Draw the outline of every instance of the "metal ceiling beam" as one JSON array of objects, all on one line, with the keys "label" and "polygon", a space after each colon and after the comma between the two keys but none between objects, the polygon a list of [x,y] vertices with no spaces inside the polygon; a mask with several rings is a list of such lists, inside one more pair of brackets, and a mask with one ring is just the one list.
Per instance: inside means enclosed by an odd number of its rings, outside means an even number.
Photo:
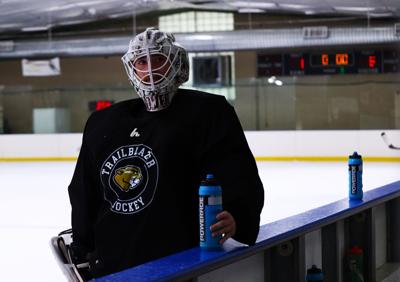
[{"label": "metal ceiling beam", "polygon": [[[243,30],[218,32],[190,33],[175,34],[177,40],[191,52],[233,51],[246,50],[274,49],[279,48],[303,48],[323,46],[349,46],[363,44],[377,44],[400,43],[400,35],[396,34],[396,30],[394,26],[388,26],[384,27],[366,28],[361,27],[347,28],[328,28],[326,38],[305,39],[303,28],[291,29]],[[116,36],[112,37],[76,39],[31,41],[0,42],[0,59],[40,58],[49,57],[104,56],[122,55],[126,50],[131,37],[127,36]]]}]

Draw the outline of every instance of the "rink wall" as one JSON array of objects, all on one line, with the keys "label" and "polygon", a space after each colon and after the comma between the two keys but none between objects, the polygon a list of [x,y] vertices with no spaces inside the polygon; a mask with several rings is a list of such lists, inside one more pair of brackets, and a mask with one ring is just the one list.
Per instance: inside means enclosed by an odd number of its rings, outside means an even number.
[{"label": "rink wall", "polygon": [[[308,131],[303,130],[299,131],[249,131],[245,132],[250,147],[257,161],[287,161],[291,160],[310,161],[337,161],[346,160],[348,155],[357,150],[368,161],[391,161],[400,162],[400,150],[390,149],[381,137],[381,133],[385,132],[389,142],[396,146],[400,146],[400,130],[318,130]],[[74,134],[22,134],[0,135],[0,161],[74,161],[78,156],[82,138],[82,133]]]},{"label": "rink wall", "polygon": [[187,250],[96,279],[96,282],[144,282],[148,281],[191,282],[214,282],[221,281],[240,282],[244,281],[261,282],[297,282],[304,281],[308,270],[313,265],[322,270],[323,278],[317,281],[351,281],[350,265],[355,258],[349,257],[349,251],[356,245],[362,252],[356,256],[363,261],[357,264],[358,275],[362,276],[363,281],[379,281],[383,282],[400,281],[400,180],[392,183],[365,192],[363,199],[351,201],[347,198],[289,217],[260,226],[259,234],[255,245],[248,247],[241,246],[228,240],[221,251],[204,251],[197,247]]}]

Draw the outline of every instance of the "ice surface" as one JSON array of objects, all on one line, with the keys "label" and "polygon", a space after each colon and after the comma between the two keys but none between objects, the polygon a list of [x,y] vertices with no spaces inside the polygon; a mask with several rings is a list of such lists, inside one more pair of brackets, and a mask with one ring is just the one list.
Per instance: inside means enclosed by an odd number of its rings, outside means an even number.
[{"label": "ice surface", "polygon": [[[2,281],[67,281],[55,260],[50,247],[50,239],[61,231],[70,228],[70,209],[67,188],[72,176],[75,162],[2,162],[0,166],[0,268],[2,272]],[[348,189],[348,179],[347,162],[258,162],[259,172],[265,187],[265,207],[262,213],[261,223],[264,224],[320,206],[347,197]],[[400,163],[366,163],[364,165],[364,173],[363,178],[365,191],[396,181],[400,179]]]},{"label": "ice surface", "polygon": [[75,162],[5,162],[0,164],[0,267],[2,274],[1,281],[67,281],[53,255],[50,246],[50,239],[61,231],[70,227],[70,207],[68,198],[67,187],[72,176]]},{"label": "ice surface", "polygon": [[[265,202],[261,217],[261,224],[264,224],[309,210],[348,197],[348,167],[346,162],[259,162],[258,165],[260,176],[264,185],[265,195]],[[366,191],[400,180],[400,163],[390,163],[364,162],[363,167],[363,190]]]}]

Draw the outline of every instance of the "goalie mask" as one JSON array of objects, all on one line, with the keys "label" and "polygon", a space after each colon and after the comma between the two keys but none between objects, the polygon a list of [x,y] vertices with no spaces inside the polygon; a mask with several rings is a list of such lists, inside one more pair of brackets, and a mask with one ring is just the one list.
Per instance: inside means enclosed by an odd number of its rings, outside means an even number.
[{"label": "goalie mask", "polygon": [[139,96],[144,102],[148,111],[159,111],[168,107],[179,86],[188,80],[189,72],[189,66],[187,52],[183,47],[176,43],[173,35],[169,33],[165,33],[153,28],[147,28],[145,31],[139,34],[130,42],[128,51],[122,58],[123,63],[129,79]]}]

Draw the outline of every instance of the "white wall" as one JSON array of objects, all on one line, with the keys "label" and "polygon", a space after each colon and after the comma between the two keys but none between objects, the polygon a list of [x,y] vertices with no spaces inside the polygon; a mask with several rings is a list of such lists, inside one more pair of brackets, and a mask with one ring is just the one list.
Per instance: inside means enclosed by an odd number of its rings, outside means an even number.
[{"label": "white wall", "polygon": [[13,134],[11,135],[0,135],[0,159],[19,158],[77,158],[81,146],[82,134]]},{"label": "white wall", "polygon": [[258,131],[246,132],[246,137],[255,157],[283,156],[296,157],[302,156],[321,157],[346,157],[354,151],[356,151],[363,156],[372,157],[400,157],[400,150],[389,149],[381,137],[381,133],[385,132],[389,140],[396,146],[400,146],[400,130],[314,130],[310,131],[304,130],[298,131]]},{"label": "white wall", "polygon": [[[351,130],[343,131],[330,130],[322,131],[303,131],[253,131],[245,132],[249,144],[255,157],[261,158],[266,157],[312,157],[346,157],[354,151],[358,151],[363,157],[386,157],[399,159],[400,155],[400,150],[389,149],[382,139],[380,135],[383,130],[361,130],[355,131]],[[77,158],[81,144],[82,134],[19,134],[15,135],[0,135],[0,160],[6,160],[16,158],[54,158],[56,159]],[[400,130],[384,130],[391,143],[396,146],[400,146]]]}]

